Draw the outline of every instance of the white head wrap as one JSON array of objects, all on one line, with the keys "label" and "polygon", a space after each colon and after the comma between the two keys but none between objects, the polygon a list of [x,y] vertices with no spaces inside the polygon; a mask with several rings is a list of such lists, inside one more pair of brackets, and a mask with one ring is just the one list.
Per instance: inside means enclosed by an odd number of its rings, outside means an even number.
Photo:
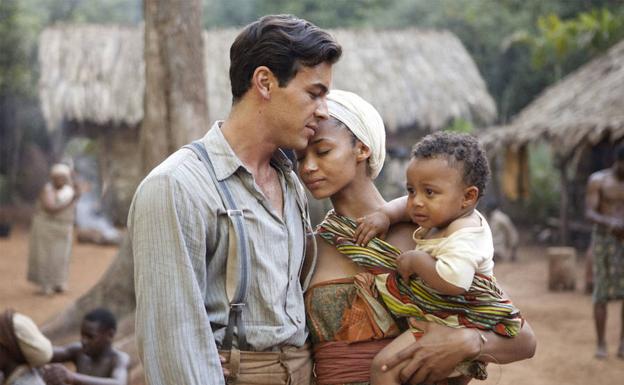
[{"label": "white head wrap", "polygon": [[71,167],[63,163],[57,163],[52,166],[50,173],[52,175],[59,175],[64,176],[69,179],[71,176]]},{"label": "white head wrap", "polygon": [[372,178],[375,179],[379,174],[383,166],[386,154],[385,145],[385,129],[383,121],[377,110],[369,103],[357,95],[351,92],[340,90],[331,90],[327,97],[327,102],[329,115],[344,123],[357,139],[370,148],[371,154],[368,160]]},{"label": "white head wrap", "polygon": [[19,313],[13,314],[13,326],[15,335],[22,354],[30,366],[37,367],[49,362],[53,354],[53,350],[51,342],[42,334],[35,323],[30,318]]}]

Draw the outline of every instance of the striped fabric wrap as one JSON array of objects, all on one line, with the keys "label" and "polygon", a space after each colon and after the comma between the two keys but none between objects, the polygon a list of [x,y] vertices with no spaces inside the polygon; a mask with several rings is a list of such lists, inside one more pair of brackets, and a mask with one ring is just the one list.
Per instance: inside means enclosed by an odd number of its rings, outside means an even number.
[{"label": "striped fabric wrap", "polygon": [[519,311],[497,285],[494,278],[476,273],[471,286],[467,292],[461,295],[446,295],[438,293],[419,278],[412,278],[407,284],[397,272],[396,258],[402,251],[378,238],[374,238],[365,248],[354,243],[355,222],[348,218],[337,214],[332,209],[317,229],[319,235],[343,254],[359,265],[369,270],[376,275],[376,286],[389,310],[396,316],[405,317],[414,317],[420,320],[439,323],[451,327],[465,327],[491,330],[500,335],[510,337],[517,335],[524,323]]}]

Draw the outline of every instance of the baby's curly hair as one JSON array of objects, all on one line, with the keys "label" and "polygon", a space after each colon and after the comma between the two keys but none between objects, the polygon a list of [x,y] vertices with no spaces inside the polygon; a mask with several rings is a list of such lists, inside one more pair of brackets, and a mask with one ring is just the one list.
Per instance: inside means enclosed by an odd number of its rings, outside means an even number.
[{"label": "baby's curly hair", "polygon": [[428,135],[418,142],[413,148],[412,157],[416,159],[425,159],[430,158],[443,157],[447,159],[452,167],[457,167],[462,177],[463,182],[468,186],[474,186],[478,188],[479,192],[479,198],[483,196],[490,174],[489,165],[484,151],[476,138],[470,135],[440,131],[433,134]]}]

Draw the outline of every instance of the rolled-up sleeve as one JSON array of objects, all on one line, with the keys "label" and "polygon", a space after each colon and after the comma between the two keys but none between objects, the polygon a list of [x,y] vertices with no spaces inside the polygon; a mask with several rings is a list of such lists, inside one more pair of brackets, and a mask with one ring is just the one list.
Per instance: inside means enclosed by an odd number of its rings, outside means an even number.
[{"label": "rolled-up sleeve", "polygon": [[206,249],[206,224],[190,195],[170,175],[149,176],[138,189],[132,204],[128,222],[134,258],[134,273],[137,309],[136,314],[136,335],[139,353],[143,365],[147,383],[151,385],[170,384],[203,385],[224,383],[221,367],[209,320],[205,311],[202,293],[205,286],[205,253],[191,252]]}]

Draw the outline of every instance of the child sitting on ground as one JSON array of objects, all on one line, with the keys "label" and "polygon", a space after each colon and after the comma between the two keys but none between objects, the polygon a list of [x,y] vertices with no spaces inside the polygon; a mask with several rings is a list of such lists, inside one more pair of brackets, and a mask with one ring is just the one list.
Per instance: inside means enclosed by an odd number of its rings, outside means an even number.
[{"label": "child sitting on ground", "polygon": [[[319,235],[341,248],[353,250],[345,253],[358,264],[368,268],[376,275],[376,287],[387,306],[394,315],[443,324],[454,327],[468,327],[492,331],[505,336],[515,336],[523,324],[518,311],[497,286],[493,274],[493,245],[491,232],[485,219],[475,208],[484,191],[489,174],[487,158],[474,137],[441,132],[425,137],[416,145],[406,172],[408,197],[386,207],[386,213],[378,212],[362,218],[355,234],[341,233],[346,226],[326,220],[319,230]],[[371,384],[400,384],[401,364],[387,371],[384,364],[388,359],[411,344],[422,335],[422,331],[412,328],[398,337],[375,357],[371,374]],[[368,237],[386,232],[390,222],[396,222],[409,219],[420,226],[414,233],[416,249],[403,253],[378,238],[368,243]],[[460,365],[453,376],[461,374],[482,379],[486,377],[485,365],[477,360]],[[366,250],[357,246],[363,234]]]},{"label": "child sitting on ground", "polygon": [[62,365],[47,365],[44,376],[47,384],[113,385],[127,385],[128,379],[129,355],[116,349],[112,345],[117,326],[115,317],[108,309],[98,308],[85,315],[81,328],[81,341],[61,347],[55,347],[51,362],[73,362],[76,368],[76,372],[72,372]]}]

